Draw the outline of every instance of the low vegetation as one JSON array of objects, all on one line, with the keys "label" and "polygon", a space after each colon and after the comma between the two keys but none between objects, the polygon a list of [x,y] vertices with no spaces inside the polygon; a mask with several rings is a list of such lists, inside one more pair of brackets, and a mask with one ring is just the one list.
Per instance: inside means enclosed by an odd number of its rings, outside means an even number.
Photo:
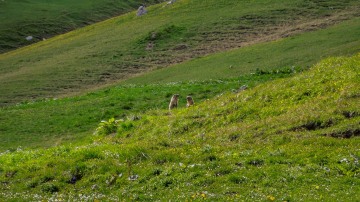
[{"label": "low vegetation", "polygon": [[158,83],[213,79],[231,78],[237,75],[242,75],[252,73],[257,70],[272,71],[280,68],[297,67],[308,68],[321,58],[325,58],[331,56],[349,56],[360,51],[360,18],[355,18],[340,24],[324,29],[278,40],[266,43],[262,43],[206,56],[191,60],[180,64],[154,71],[132,78],[126,80],[122,83],[131,84]]},{"label": "low vegetation", "polygon": [[[222,201],[226,200],[277,201],[355,201],[359,200],[360,187],[359,140],[360,130],[359,102],[360,83],[359,79],[360,54],[348,58],[342,57],[325,59],[309,70],[289,78],[277,79],[240,92],[228,92],[197,104],[193,107],[171,110],[156,109],[121,119],[115,118],[99,123],[97,131],[88,143],[68,144],[47,149],[8,151],[0,154],[0,199],[11,201],[67,200],[80,201],[105,200],[199,200]],[[259,75],[267,72],[259,70]],[[111,130],[103,130],[105,126]]]},{"label": "low vegetation", "polygon": [[[149,7],[146,15],[138,17],[132,12],[12,51],[0,55],[0,201],[248,201],[359,201],[360,185],[360,39],[359,1],[353,0],[340,1],[296,0],[290,2],[271,0],[244,1],[240,0],[179,0],[169,6],[165,2]],[[39,41],[41,37],[75,28],[137,7],[138,0],[123,1],[121,5],[109,0],[92,2],[60,0],[54,1],[0,1],[0,51],[21,47],[18,40],[30,31],[37,34],[34,40]],[[168,110],[168,104],[173,94],[180,94],[179,108]],[[195,106],[185,108],[185,97],[190,94],[195,100]],[[19,31],[12,37],[2,27]],[[15,11],[20,15],[1,21],[5,15],[12,15]]]},{"label": "low vegetation", "polygon": [[[59,0],[55,1],[41,0],[30,0],[26,1],[14,0],[2,0],[0,3],[0,53],[7,52],[54,36],[63,33],[121,14],[137,9],[144,1],[137,0],[115,1],[109,0],[99,0],[95,1],[81,0],[71,1],[73,0]],[[157,3],[161,1],[151,0],[147,0],[148,5],[149,4]],[[32,40],[25,40],[29,36],[33,36]]]},{"label": "low vegetation", "polygon": [[[11,105],[24,101],[67,96],[123,80],[143,72],[165,67],[214,53],[259,43],[297,35],[304,32],[320,30],[347,20],[355,18],[358,14],[360,4],[358,0],[337,1],[297,0],[282,2],[275,0],[240,1],[236,0],[214,0],[200,1],[178,0],[175,4],[165,6],[166,2],[148,7],[148,14],[138,17],[133,12],[65,34],[13,51],[0,55],[0,106]],[[358,21],[349,24],[343,31],[321,35],[318,41],[323,43],[314,46],[310,43],[303,46],[302,50],[307,52],[309,56],[315,55],[306,59],[294,57],[286,59],[288,66],[305,61],[300,66],[312,65],[321,59],[317,56],[327,56],[347,54],[354,54],[354,50],[358,45]],[[233,63],[234,70],[225,70],[229,75],[244,68],[251,72],[258,68],[267,68],[267,64],[256,64],[261,58],[249,57],[241,62],[242,66]],[[73,3],[74,10],[81,6],[100,4],[104,0],[82,4]],[[299,45],[290,46],[289,52],[293,54]],[[262,57],[266,57],[271,50],[264,50]],[[279,62],[271,67],[280,68],[283,64]],[[218,79],[214,73],[211,79]],[[207,78],[196,78],[202,80],[210,78],[210,74]],[[253,62],[248,67],[247,62]]]},{"label": "low vegetation", "polygon": [[264,82],[277,78],[286,77],[290,76],[301,70],[300,68],[291,69],[290,67],[267,72],[261,71],[231,79],[226,79],[186,82],[177,82],[162,84],[153,84],[141,85],[123,84],[92,92],[86,94],[81,96],[57,99],[45,99],[32,102],[23,102],[13,106],[4,107],[0,109],[0,117],[1,121],[0,130],[0,151],[11,150],[15,150],[19,147],[46,147],[60,144],[66,142],[83,141],[89,133],[93,132],[97,125],[102,120],[107,120],[113,117],[121,119],[144,112],[150,109],[167,109],[172,94],[178,93],[181,95],[180,100],[180,106],[185,106],[185,97],[189,95],[193,96],[196,102],[201,102],[224,92],[235,91],[243,85],[252,87]]},{"label": "low vegetation", "polygon": [[[222,53],[210,55],[142,75],[104,89],[86,93],[80,96],[64,98],[52,98],[28,100],[17,103],[17,106],[0,107],[0,119],[2,123],[0,127],[0,150],[14,150],[20,146],[25,147],[50,146],[72,141],[81,141],[92,131],[101,120],[106,120],[112,117],[123,118],[130,114],[141,113],[149,109],[166,109],[172,94],[179,93],[184,97],[188,95],[193,95],[197,103],[232,89],[237,89],[243,85],[254,86],[262,82],[281,77],[288,76],[305,69],[313,62],[328,55],[349,55],[355,52],[359,52],[360,19],[357,18],[323,30],[299,35],[285,39],[246,47]],[[15,86],[11,87],[7,85],[13,82],[3,83],[0,89],[2,100],[17,100],[15,94],[25,87],[22,82],[17,83],[14,79]],[[28,89],[27,94],[41,94],[42,90],[32,91]],[[56,82],[63,82],[60,76]]]}]

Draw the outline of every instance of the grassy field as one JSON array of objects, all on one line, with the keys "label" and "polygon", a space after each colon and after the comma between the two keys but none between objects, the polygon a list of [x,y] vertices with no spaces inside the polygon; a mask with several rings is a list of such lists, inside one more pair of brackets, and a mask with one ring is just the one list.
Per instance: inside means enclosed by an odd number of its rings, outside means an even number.
[{"label": "grassy field", "polygon": [[48,149],[8,151],[0,154],[0,200],[13,201],[58,201],[135,200],[140,201],[163,200],[198,201],[202,200],[219,201],[358,201],[360,190],[360,149],[360,113],[359,109],[360,75],[360,53],[352,57],[331,58],[324,60],[309,70],[289,78],[277,79],[238,93],[228,92],[189,108],[184,107],[171,111],[160,109],[147,111],[115,122],[111,120],[100,124],[96,134],[88,142],[63,145]]},{"label": "grassy field", "polygon": [[[296,0],[292,1],[262,0],[255,1],[229,0],[179,0],[173,5],[158,4],[148,8],[148,14],[137,18],[133,12],[0,55],[0,201],[227,201],[360,201],[360,137],[360,35],[359,0],[338,1]],[[115,1],[73,2],[71,9],[79,13],[64,16],[67,22],[72,23],[69,16],[84,23],[82,16],[94,7],[99,20],[106,9],[116,10]],[[4,12],[13,13],[16,9],[1,10],[3,5],[27,5],[30,1],[2,1],[0,5],[0,19]],[[174,93],[180,94],[179,109],[167,110],[169,99]],[[54,11],[52,15],[57,16],[66,1],[57,1],[44,12]],[[196,105],[189,108],[184,107],[187,94],[193,96]],[[37,1],[33,9],[50,4],[50,1]],[[245,91],[237,91],[243,85],[249,86]],[[124,5],[133,5],[136,1],[125,1]],[[20,17],[8,21],[18,24]],[[29,10],[23,10],[24,16],[29,16]],[[105,7],[97,7],[102,2]],[[2,21],[1,26],[8,22]]]},{"label": "grassy field", "polygon": [[120,118],[124,118],[137,115],[151,109],[167,109],[171,96],[176,93],[181,95],[180,105],[185,106],[185,97],[189,95],[193,96],[196,102],[202,102],[207,99],[211,98],[222,93],[236,90],[243,85],[251,87],[272,79],[290,76],[294,74],[290,69],[283,69],[278,73],[269,72],[265,74],[246,75],[232,79],[212,80],[197,82],[182,82],[153,85],[119,85],[114,87],[96,91],[81,96],[59,99],[46,99],[35,102],[25,102],[15,106],[5,107],[0,109],[0,118],[1,122],[0,129],[0,151],[10,150],[13,151],[20,147],[24,148],[47,147],[69,142],[85,141],[89,135],[94,132],[97,125],[101,120],[106,120],[113,117]]},{"label": "grassy field", "polygon": [[[232,0],[218,0],[198,1],[178,0],[175,5],[167,6],[161,4],[150,7],[147,15],[140,17],[136,17],[134,12],[115,18],[37,43],[33,45],[0,55],[0,106],[9,105],[25,101],[66,96],[123,80],[142,72],[164,67],[213,53],[267,41],[271,41],[289,36],[293,36],[303,32],[318,30],[351,18],[358,15],[360,2],[355,0],[341,1],[334,1],[296,0],[288,2],[273,0],[244,1]],[[345,43],[342,47],[352,50],[356,49],[358,38],[358,24],[354,23],[343,32],[347,36],[340,39],[330,40]],[[331,55],[331,50],[338,54],[342,54],[341,48],[329,45],[330,50],[318,49],[324,56]],[[306,60],[304,65],[315,63],[319,59],[312,56],[313,60]],[[299,63],[295,57],[285,64]],[[327,39],[323,38],[324,43],[331,44]],[[241,71],[235,63],[236,71]],[[351,54],[351,50],[345,52]],[[228,72],[232,74],[235,70]]]},{"label": "grassy field", "polygon": [[[184,97],[189,94],[194,96],[196,102],[201,102],[216,95],[236,89],[243,85],[254,86],[262,82],[281,77],[293,75],[293,71],[283,71],[294,69],[294,70],[305,69],[315,61],[321,58],[331,55],[348,55],[360,51],[360,23],[360,19],[356,18],[329,28],[280,40],[242,48],[222,53],[211,55],[139,76],[128,80],[119,85],[83,94],[82,96],[56,99],[41,99],[35,102],[31,101],[25,101],[13,106],[4,107],[0,109],[0,118],[1,122],[0,129],[0,151],[13,150],[19,147],[47,147],[67,142],[81,141],[94,131],[99,121],[113,117],[121,118],[143,112],[149,109],[165,109],[172,94],[179,93]],[[143,84],[160,83],[155,85],[145,85]],[[4,91],[5,85],[3,85],[0,91]],[[1,99],[6,99],[4,93]],[[275,72],[280,69],[280,73]],[[21,81],[18,86],[22,85]]]},{"label": "grassy field", "polygon": [[242,75],[252,73],[257,69],[266,71],[281,68],[300,67],[307,68],[314,64],[318,60],[331,56],[348,56],[360,51],[360,17],[344,22],[336,26],[314,32],[310,32],[266,43],[263,43],[206,56],[166,68],[151,72],[126,80],[122,83],[130,84],[161,83],[183,81],[230,78],[238,75]]},{"label": "grassy field", "polygon": [[[50,0],[31,0],[27,1],[19,0],[4,1],[0,1],[0,53],[2,53],[27,45],[43,40],[43,38],[47,39],[55,35],[79,28],[117,15],[137,9],[143,1],[135,0],[118,1],[108,0],[100,0],[95,1],[81,0],[71,1],[73,0]],[[28,36],[33,36],[34,40],[28,41],[25,39]],[[148,0],[147,3],[152,4],[160,1]]]}]

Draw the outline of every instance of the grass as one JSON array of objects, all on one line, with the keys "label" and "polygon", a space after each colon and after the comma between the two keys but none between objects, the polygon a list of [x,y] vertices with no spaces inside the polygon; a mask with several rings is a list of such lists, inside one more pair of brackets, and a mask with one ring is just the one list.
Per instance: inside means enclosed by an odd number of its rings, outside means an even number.
[{"label": "grass", "polygon": [[[56,1],[37,0],[23,1],[16,0],[14,1],[0,1],[0,53],[6,52],[43,40],[43,38],[47,39],[56,35],[70,31],[108,18],[134,10],[143,2],[136,0],[123,1],[117,2],[108,0],[94,1],[79,0],[75,1],[66,0]],[[33,36],[34,40],[28,41],[25,39],[28,36]],[[150,4],[156,3],[158,1],[146,1]]]},{"label": "grass", "polygon": [[92,136],[91,142],[80,144],[68,144],[47,149],[10,151],[0,154],[0,180],[4,186],[0,187],[0,197],[10,201],[49,200],[72,200],[76,201],[93,200],[137,200],[141,201],[158,200],[199,200],[222,201],[226,200],[245,201],[358,201],[360,192],[359,135],[360,128],[359,93],[360,54],[349,57],[342,57],[325,59],[309,70],[289,78],[277,79],[238,93],[228,92],[190,108],[182,108],[171,111],[158,109],[139,114],[137,118],[128,118],[115,123],[116,132],[111,134],[99,134]]},{"label": "grass", "polygon": [[[358,38],[360,34],[359,26],[360,20],[357,18],[327,29],[300,35],[281,40],[242,48],[223,53],[211,55],[139,76],[128,80],[118,85],[101,90],[85,93],[81,96],[65,98],[58,98],[38,99],[20,102],[17,106],[4,107],[0,109],[0,119],[2,123],[0,127],[0,150],[14,150],[19,147],[37,147],[58,145],[65,142],[82,141],[88,134],[93,132],[99,121],[108,119],[112,117],[123,118],[132,114],[141,113],[149,109],[165,109],[172,94],[179,93],[184,97],[189,94],[194,96],[196,102],[200,102],[232,89],[237,89],[243,85],[254,86],[262,82],[272,79],[292,75],[292,71],[276,74],[271,71],[295,69],[307,69],[310,64],[320,58],[330,55],[348,55],[359,50],[360,45]],[[7,85],[3,84],[1,90],[2,94],[1,99],[6,100]],[[16,86],[24,89],[23,83],[19,82]],[[37,88],[36,93],[40,94],[43,90]],[[145,85],[143,84],[159,83],[154,85]],[[53,82],[64,82],[58,79]],[[9,95],[13,100],[15,95]],[[249,75],[257,72],[257,75]],[[45,91],[50,90],[44,87]],[[270,73],[258,75],[266,72]]]},{"label": "grass", "polygon": [[[211,0],[206,2],[183,0],[171,6],[157,5],[148,8],[148,14],[137,18],[134,13],[130,13],[62,35],[13,51],[0,55],[0,63],[1,105],[11,105],[24,101],[67,96],[83,92],[89,89],[118,82],[142,72],[164,67],[209,54],[265,41],[270,41],[287,36],[293,36],[302,32],[324,28],[356,16],[359,5],[358,1],[352,0],[343,2],[335,1],[320,2],[299,0],[288,2],[281,2],[273,0],[245,1],[230,0],[226,1]],[[335,44],[330,49],[353,50],[357,48],[358,25],[355,23],[344,31],[350,40],[344,41],[345,37],[333,41],[345,42],[344,46],[339,47]],[[305,65],[319,61],[314,57],[312,61],[307,61]],[[328,55],[332,55],[325,49],[318,49]],[[327,44],[334,44],[329,41],[323,40]],[[153,48],[147,48],[150,44],[154,44]],[[293,62],[297,59],[291,58]]]},{"label": "grass", "polygon": [[336,26],[314,32],[310,32],[295,36],[266,43],[259,44],[206,56],[166,68],[150,72],[134,78],[128,79],[124,82],[128,84],[159,83],[182,81],[214,79],[230,78],[238,75],[249,74],[257,69],[262,70],[273,70],[282,67],[309,67],[314,64],[317,60],[331,56],[348,56],[360,51],[360,17],[344,22]]},{"label": "grass", "polygon": [[146,85],[119,85],[89,93],[80,96],[58,99],[46,99],[33,102],[24,102],[14,106],[4,107],[0,109],[0,119],[2,123],[0,127],[0,137],[2,140],[0,144],[0,151],[11,150],[15,150],[19,147],[47,147],[61,144],[65,142],[83,141],[88,134],[94,132],[97,125],[101,120],[106,120],[112,117],[119,118],[124,118],[142,113],[150,109],[167,109],[169,100],[173,94],[178,93],[181,95],[180,105],[185,107],[185,96],[192,95],[196,102],[200,102],[225,92],[233,90],[237,90],[240,86],[245,85],[252,87],[260,83],[277,78],[285,77],[293,75],[293,71],[289,69],[282,69],[280,73],[274,72],[269,72],[266,74],[259,73],[252,75],[246,75],[231,79],[199,81],[195,82],[182,82],[162,84]]},{"label": "grass", "polygon": [[[301,27],[301,32],[322,28],[356,16],[357,1],[294,1],[290,2],[268,1],[245,2],[233,1],[183,1],[169,6],[157,5],[149,9],[149,14],[137,19],[133,13],[47,40],[0,56],[2,103],[9,106],[0,108],[0,201],[131,201],[176,200],[187,201],[358,201],[360,190],[359,138],[360,124],[359,97],[360,59],[358,39],[359,18],[348,20],[330,28],[299,35],[296,29]],[[153,69],[191,59],[197,59],[138,77],[123,83],[74,97],[67,95]],[[181,94],[180,108],[169,112],[167,104],[173,93]],[[208,54],[261,42],[282,38],[284,34],[290,37],[213,55]],[[308,70],[300,72],[322,58],[332,55],[350,55],[356,53],[353,57],[336,57],[325,59]],[[185,95],[192,95],[197,103],[193,107],[185,108]],[[245,91],[235,92],[242,85],[250,86]],[[145,49],[150,42],[156,46]],[[52,98],[56,96],[69,96],[65,98]],[[316,21],[320,26],[312,27]]]}]

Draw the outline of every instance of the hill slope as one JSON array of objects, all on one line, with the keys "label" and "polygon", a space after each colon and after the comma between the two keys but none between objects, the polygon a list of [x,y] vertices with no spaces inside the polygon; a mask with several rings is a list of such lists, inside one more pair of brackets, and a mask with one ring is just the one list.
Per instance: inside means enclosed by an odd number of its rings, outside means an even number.
[{"label": "hill slope", "polygon": [[347,58],[332,58],[324,60],[308,71],[290,78],[277,80],[237,93],[227,93],[189,108],[175,110],[170,113],[166,110],[156,110],[115,123],[111,121],[101,123],[100,128],[106,129],[93,138],[92,143],[81,145],[66,145],[47,149],[7,152],[0,154],[0,180],[4,186],[0,187],[0,198],[11,200],[92,200],[96,199],[109,200],[197,200],[208,199],[212,201],[234,200],[259,201],[269,200],[294,201],[359,201],[360,185],[360,153],[359,149],[360,143],[360,94],[360,54]]},{"label": "hill slope", "polygon": [[248,45],[264,41],[268,41],[312,30],[317,30],[359,15],[360,2],[355,0],[341,1],[333,1],[298,0],[287,2],[282,2],[275,0],[242,1],[236,0],[220,0],[197,1],[179,0],[173,6],[156,5],[148,8],[148,14],[141,17],[136,17],[134,12],[66,34],[15,51],[0,55],[1,106],[28,100],[50,97],[58,97],[115,82],[141,72],[163,67],[212,53]]},{"label": "hill slope", "polygon": [[126,80],[121,83],[132,84],[159,83],[213,79],[230,78],[238,75],[242,75],[252,73],[256,70],[269,71],[275,70],[281,68],[297,67],[308,68],[316,61],[331,56],[348,56],[360,51],[360,18],[356,18],[325,29],[306,33],[287,38],[266,43],[257,44],[246,47],[209,55],[185,62],[177,65],[143,74]]},{"label": "hill slope", "polygon": [[[239,88],[242,84],[251,87],[263,82],[276,78],[290,76],[302,69],[307,69],[313,62],[330,55],[349,55],[360,51],[360,18],[356,18],[325,29],[299,35],[285,39],[236,49],[222,53],[209,55],[167,68],[151,72],[132,79],[127,80],[119,85],[111,86],[101,90],[97,90],[80,96],[63,99],[46,99],[35,102],[22,102],[16,106],[0,107],[0,152],[8,149],[13,150],[19,147],[53,146],[65,142],[81,141],[87,134],[92,132],[99,121],[113,117],[123,118],[132,114],[141,113],[149,109],[165,109],[172,94],[177,93],[184,95],[192,95],[198,103],[224,92]],[[9,99],[13,99],[14,94],[6,83],[2,83],[0,100],[6,100],[6,92],[10,92]],[[21,82],[13,87],[25,88]],[[143,85],[151,83],[161,83],[154,85]],[[39,93],[30,91],[25,93]]]},{"label": "hill slope", "polygon": [[[124,0],[120,1],[106,0],[89,1],[87,0],[78,0],[74,1],[70,0],[59,0],[55,1],[43,0],[32,0],[24,1],[18,0],[4,1],[0,1],[0,53],[2,53],[27,45],[43,40],[43,38],[47,39],[56,35],[70,31],[86,25],[100,21],[136,9],[144,1],[136,0]],[[29,41],[25,40],[27,36],[31,36],[34,38]],[[160,1],[147,0],[147,3],[155,3]]]},{"label": "hill slope", "polygon": [[181,94],[180,104],[185,105],[183,98],[186,95],[191,95],[198,103],[211,98],[221,93],[238,89],[240,86],[245,85],[250,88],[264,82],[277,78],[288,77],[294,74],[300,69],[282,69],[280,70],[270,71],[265,74],[261,72],[251,75],[240,76],[232,79],[211,80],[192,82],[176,82],[163,84],[149,85],[118,85],[88,93],[80,96],[58,99],[47,99],[34,102],[25,102],[17,105],[0,108],[0,118],[1,122],[0,129],[0,152],[7,150],[15,150],[19,147],[26,148],[54,146],[66,142],[83,141],[88,134],[93,132],[100,120],[106,120],[112,117],[123,118],[145,112],[150,109],[167,109],[169,100],[174,93]]}]

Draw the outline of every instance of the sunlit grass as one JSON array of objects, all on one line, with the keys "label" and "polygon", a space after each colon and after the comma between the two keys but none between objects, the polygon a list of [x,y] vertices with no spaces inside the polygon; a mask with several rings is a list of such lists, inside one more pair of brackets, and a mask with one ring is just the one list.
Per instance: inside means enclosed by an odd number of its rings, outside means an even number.
[{"label": "sunlit grass", "polygon": [[[113,84],[138,74],[160,68],[205,56],[209,54],[240,47],[247,43],[254,44],[257,40],[266,41],[263,37],[271,34],[276,35],[278,39],[283,37],[282,28],[295,29],[303,23],[311,22],[316,24],[320,21],[326,23],[333,24],[339,21],[333,20],[338,15],[349,15],[348,18],[353,18],[359,5],[358,1],[353,0],[344,2],[335,1],[321,2],[313,1],[309,3],[299,0],[289,2],[269,1],[244,1],[232,0],[224,1],[213,0],[209,1],[179,1],[171,6],[164,6],[167,2],[149,7],[147,16],[137,17],[134,12],[121,16],[43,41],[33,45],[0,55],[0,82],[2,87],[0,91],[0,105],[12,105],[22,101],[71,95],[104,85]],[[354,20],[333,29],[334,35],[328,32],[316,32],[300,39],[291,38],[287,40],[287,46],[282,43],[275,43],[273,48],[266,45],[256,47],[255,54],[260,56],[254,56],[254,49],[245,49],[231,56],[231,60],[221,59],[222,63],[204,64],[204,58],[200,63],[196,60],[181,66],[184,71],[178,70],[180,67],[170,68],[175,72],[180,73],[174,79],[185,80],[189,77],[183,73],[188,72],[190,78],[199,80],[227,78],[251,72],[257,68],[280,68],[286,66],[305,66],[314,64],[322,57],[353,54],[358,50],[358,21]],[[168,30],[169,34],[162,37],[148,38],[153,33],[160,35],[164,30]],[[156,43],[152,50],[145,50],[149,42]],[[160,81],[169,82],[168,78],[160,77]],[[152,76],[146,81],[157,81]],[[306,37],[314,39],[306,42]],[[204,68],[205,75],[199,68]],[[305,28],[302,32],[309,31]]]},{"label": "sunlit grass", "polygon": [[265,83],[238,93],[228,92],[200,103],[193,107],[176,109],[170,112],[166,109],[154,109],[117,122],[117,131],[103,134],[91,135],[91,142],[87,143],[68,144],[47,149],[10,151],[0,154],[0,180],[5,185],[1,187],[0,198],[11,200],[53,200],[57,199],[81,201],[86,200],[201,200],[222,201],[226,200],[277,201],[358,201],[360,168],[359,159],[360,153],[359,78],[360,54],[347,58],[332,58],[324,60],[309,70],[289,78],[279,79]]},{"label": "sunlit grass", "polygon": [[102,120],[107,120],[113,117],[118,118],[124,118],[144,112],[151,109],[167,109],[169,100],[173,94],[180,94],[179,106],[184,108],[186,104],[185,99],[187,95],[191,95],[198,104],[205,100],[225,92],[238,90],[243,84],[250,88],[266,81],[278,78],[291,76],[295,73],[288,69],[282,69],[283,72],[268,72],[268,74],[260,74],[246,75],[231,79],[214,80],[191,82],[176,82],[164,84],[140,85],[119,85],[88,93],[84,95],[75,97],[54,99],[45,99],[32,102],[24,102],[20,103],[16,106],[11,106],[0,109],[0,115],[2,122],[0,128],[1,134],[0,151],[8,149],[13,150],[20,146],[25,147],[51,146],[71,141],[81,141],[90,133],[94,131],[98,123]]}]

